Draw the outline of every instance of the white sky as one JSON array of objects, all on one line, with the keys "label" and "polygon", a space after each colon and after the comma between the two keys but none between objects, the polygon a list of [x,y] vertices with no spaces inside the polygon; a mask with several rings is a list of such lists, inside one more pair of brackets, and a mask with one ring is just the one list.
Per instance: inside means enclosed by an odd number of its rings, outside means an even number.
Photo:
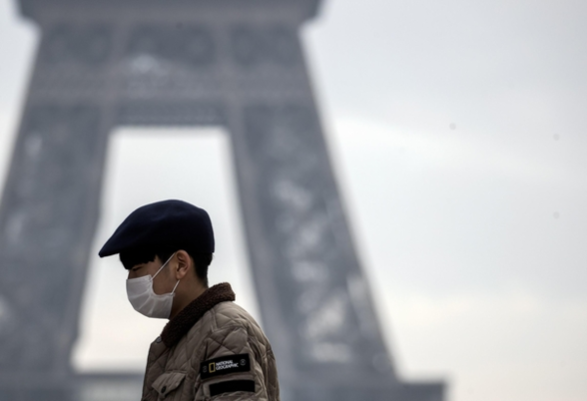
[{"label": "white sky", "polygon": [[[587,271],[586,267],[587,129],[587,3],[576,1],[418,1],[406,2],[337,0],[326,2],[321,18],[307,27],[303,34],[330,147],[359,252],[371,284],[387,338],[402,376],[410,380],[446,378],[451,401],[580,401],[587,399]],[[215,129],[142,132],[125,128],[112,134],[103,200],[103,217],[93,253],[130,211],[142,204],[164,198],[182,198],[209,209],[216,227],[218,250],[210,280],[233,282],[239,302],[256,313],[255,301],[243,257],[243,241],[230,162],[228,135]],[[125,271],[112,259],[92,261],[84,307],[82,335],[73,359],[78,369],[143,369],[148,344],[165,323],[141,317],[129,307],[124,290]],[[18,18],[10,0],[0,0],[0,176],[4,176],[37,43],[36,31]]]}]

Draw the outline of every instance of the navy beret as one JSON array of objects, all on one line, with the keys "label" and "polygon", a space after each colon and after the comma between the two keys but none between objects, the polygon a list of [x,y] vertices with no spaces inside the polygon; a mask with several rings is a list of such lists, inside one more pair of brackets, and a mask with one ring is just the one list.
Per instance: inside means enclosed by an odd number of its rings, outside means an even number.
[{"label": "navy beret", "polygon": [[100,257],[113,255],[125,250],[140,248],[173,246],[188,247],[194,252],[209,253],[214,253],[214,236],[211,222],[208,213],[202,209],[183,201],[175,200],[166,200],[142,206],[131,213],[120,225],[98,253]]}]

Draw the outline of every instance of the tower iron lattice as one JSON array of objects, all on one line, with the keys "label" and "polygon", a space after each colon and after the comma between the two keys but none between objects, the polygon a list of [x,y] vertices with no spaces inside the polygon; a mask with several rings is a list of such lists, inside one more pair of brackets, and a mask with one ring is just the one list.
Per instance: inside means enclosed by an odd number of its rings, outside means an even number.
[{"label": "tower iron lattice", "polygon": [[21,13],[39,25],[41,38],[0,208],[0,400],[41,400],[92,399],[92,391],[83,391],[97,383],[123,384],[138,379],[112,375],[77,377],[69,365],[72,346],[78,334],[79,311],[93,237],[99,217],[100,195],[109,132],[119,126],[223,126],[229,132],[250,263],[264,326],[277,355],[283,400],[354,400],[442,401],[443,383],[401,383],[384,342],[346,220],[326,146],[299,37],[299,27],[318,12],[319,0],[20,0]]}]

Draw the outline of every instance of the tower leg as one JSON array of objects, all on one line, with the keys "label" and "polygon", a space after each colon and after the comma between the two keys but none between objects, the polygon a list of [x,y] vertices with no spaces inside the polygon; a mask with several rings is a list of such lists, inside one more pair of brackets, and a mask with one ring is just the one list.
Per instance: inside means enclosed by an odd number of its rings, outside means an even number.
[{"label": "tower leg", "polygon": [[[85,281],[89,254],[98,218],[99,197],[107,132],[110,128],[105,126],[104,108],[92,100],[65,101],[49,101],[38,95],[33,84],[16,141],[0,208],[0,309],[0,387],[6,389],[12,385],[19,385],[17,393],[28,400],[23,385],[30,384],[32,395],[36,390],[49,394],[55,393],[58,399],[63,399],[58,382],[66,386],[71,373],[70,362],[71,349],[77,336],[80,307]],[[44,68],[38,65],[35,76]],[[21,381],[14,378],[22,376],[28,378]]]},{"label": "tower leg", "polygon": [[[396,375],[392,359],[383,339],[367,282],[358,260],[329,157],[296,29],[283,23],[274,25],[239,28],[239,33],[233,42],[236,82],[232,86],[243,88],[236,99],[228,102],[228,124],[233,140],[233,148],[251,266],[264,325],[276,351],[284,400],[350,400],[442,401],[442,385],[437,383],[426,385],[405,385]],[[238,46],[245,42],[249,58],[239,59]]]}]

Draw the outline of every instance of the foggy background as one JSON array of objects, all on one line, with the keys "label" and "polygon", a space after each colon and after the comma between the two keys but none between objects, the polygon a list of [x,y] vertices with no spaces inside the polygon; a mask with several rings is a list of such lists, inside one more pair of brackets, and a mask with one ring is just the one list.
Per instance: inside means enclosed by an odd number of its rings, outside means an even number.
[{"label": "foggy background", "polygon": [[[326,0],[319,18],[306,26],[302,36],[332,158],[363,267],[371,284],[384,332],[400,375],[409,380],[446,379],[449,400],[576,401],[587,399],[587,210],[587,136],[587,3],[576,1],[413,1],[409,2]],[[217,251],[210,272],[210,282],[231,281],[239,303],[259,316],[249,276],[227,134],[219,129],[141,129],[126,127],[112,132],[102,198],[102,221],[97,232],[84,301],[81,334],[72,362],[80,370],[143,371],[149,342],[156,338],[166,321],[145,318],[132,310],[125,293],[126,273],[115,257],[99,261],[97,251],[124,217],[141,204],[178,197],[209,210],[217,235]],[[37,29],[19,17],[13,0],[0,0],[0,177],[4,180],[38,41]]]}]

